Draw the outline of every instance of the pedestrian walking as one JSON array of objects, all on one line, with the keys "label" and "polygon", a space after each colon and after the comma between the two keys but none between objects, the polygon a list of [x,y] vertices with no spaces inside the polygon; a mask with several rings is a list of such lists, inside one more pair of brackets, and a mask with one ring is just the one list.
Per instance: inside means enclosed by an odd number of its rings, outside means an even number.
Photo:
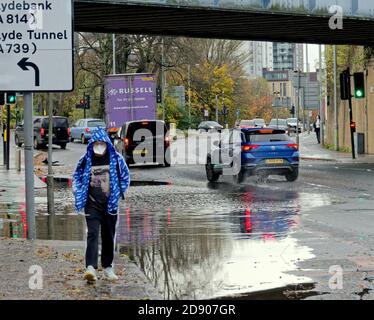
[{"label": "pedestrian walking", "polygon": [[320,143],[320,129],[321,125],[320,116],[318,115],[316,119],[316,121],[315,121],[313,126],[316,133],[317,141],[319,145]]},{"label": "pedestrian walking", "polygon": [[124,159],[115,149],[109,137],[104,129],[99,127],[94,130],[92,137],[88,145],[86,154],[79,161],[73,179],[73,190],[75,197],[75,207],[78,212],[84,211],[87,227],[87,245],[85,257],[86,267],[86,271],[83,278],[89,282],[93,282],[97,280],[96,272],[98,268],[98,254],[99,232],[101,233],[101,264],[104,270],[104,276],[109,280],[114,281],[118,279],[113,269],[113,260],[114,256],[116,227],[118,219],[118,209],[120,197],[124,200],[124,195],[129,186],[130,181],[128,168]]}]

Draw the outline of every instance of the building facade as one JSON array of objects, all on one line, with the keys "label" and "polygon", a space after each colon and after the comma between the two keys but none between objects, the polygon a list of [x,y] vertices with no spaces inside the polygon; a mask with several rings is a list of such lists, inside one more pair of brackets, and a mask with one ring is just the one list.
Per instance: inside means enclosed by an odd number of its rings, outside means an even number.
[{"label": "building facade", "polygon": [[272,70],[273,68],[273,43],[267,42],[250,41],[245,43],[243,47],[246,52],[248,52],[249,58],[247,62],[244,67],[247,79],[255,79],[263,76],[263,69],[267,69]]},{"label": "building facade", "polygon": [[298,69],[303,70],[304,62],[304,51],[303,44],[283,43],[273,43],[273,70],[296,70]]},{"label": "building facade", "polygon": [[287,99],[292,104],[295,99],[295,92],[292,81],[293,77],[293,71],[289,70],[263,70],[263,77],[267,80],[270,91],[274,98],[279,98],[283,102],[282,106],[287,107],[291,107],[286,105]]}]

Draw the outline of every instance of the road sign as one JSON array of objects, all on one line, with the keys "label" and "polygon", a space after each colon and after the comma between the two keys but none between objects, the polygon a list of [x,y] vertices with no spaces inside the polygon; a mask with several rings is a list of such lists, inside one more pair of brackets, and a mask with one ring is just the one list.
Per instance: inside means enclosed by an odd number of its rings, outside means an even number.
[{"label": "road sign", "polygon": [[73,33],[72,10],[72,0],[40,0],[36,1],[12,0],[2,0],[0,8],[0,68],[1,72],[0,91],[42,92],[59,91],[73,91]]}]

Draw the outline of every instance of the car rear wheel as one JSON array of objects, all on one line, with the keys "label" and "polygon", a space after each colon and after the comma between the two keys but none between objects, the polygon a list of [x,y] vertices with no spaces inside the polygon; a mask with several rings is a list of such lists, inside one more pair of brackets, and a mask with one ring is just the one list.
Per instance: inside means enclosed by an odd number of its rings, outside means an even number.
[{"label": "car rear wheel", "polygon": [[74,142],[74,138],[72,137],[70,137],[70,142]]},{"label": "car rear wheel", "polygon": [[86,144],[87,141],[84,135],[82,133],[81,140],[82,144]]},{"label": "car rear wheel", "polygon": [[65,150],[66,149],[66,145],[68,144],[65,143],[60,145],[61,149]]},{"label": "car rear wheel", "polygon": [[218,173],[214,172],[212,163],[210,158],[207,159],[206,168],[206,175],[209,182],[215,182],[219,180],[220,174],[221,173]]},{"label": "car rear wheel", "polygon": [[164,166],[166,167],[170,167],[171,165],[171,160],[169,155],[169,157],[166,155],[165,154],[164,161]]},{"label": "car rear wheel", "polygon": [[286,178],[288,182],[293,182],[297,180],[298,178],[298,169],[293,169],[295,170],[291,171],[285,175]]}]

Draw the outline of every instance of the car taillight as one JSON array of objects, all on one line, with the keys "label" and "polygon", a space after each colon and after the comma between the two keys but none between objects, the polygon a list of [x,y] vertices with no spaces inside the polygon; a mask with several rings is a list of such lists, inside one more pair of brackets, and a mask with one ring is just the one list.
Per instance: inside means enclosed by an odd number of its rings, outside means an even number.
[{"label": "car taillight", "polygon": [[170,137],[165,137],[165,145],[169,146],[170,144]]},{"label": "car taillight", "polygon": [[71,129],[69,127],[67,131],[68,133],[69,138],[71,134]]},{"label": "car taillight", "polygon": [[255,149],[259,148],[259,145],[245,145],[243,146],[242,147],[242,152],[250,152]]},{"label": "car taillight", "polygon": [[128,148],[129,144],[129,140],[130,139],[127,138],[123,139],[125,149],[126,148]]},{"label": "car taillight", "polygon": [[44,128],[41,128],[41,129],[40,133],[42,137],[44,136],[45,132]]},{"label": "car taillight", "polygon": [[298,144],[287,144],[287,147],[291,148],[295,150],[298,150],[299,149]]},{"label": "car taillight", "polygon": [[90,133],[90,129],[89,128],[85,128],[85,132],[88,133]]}]

